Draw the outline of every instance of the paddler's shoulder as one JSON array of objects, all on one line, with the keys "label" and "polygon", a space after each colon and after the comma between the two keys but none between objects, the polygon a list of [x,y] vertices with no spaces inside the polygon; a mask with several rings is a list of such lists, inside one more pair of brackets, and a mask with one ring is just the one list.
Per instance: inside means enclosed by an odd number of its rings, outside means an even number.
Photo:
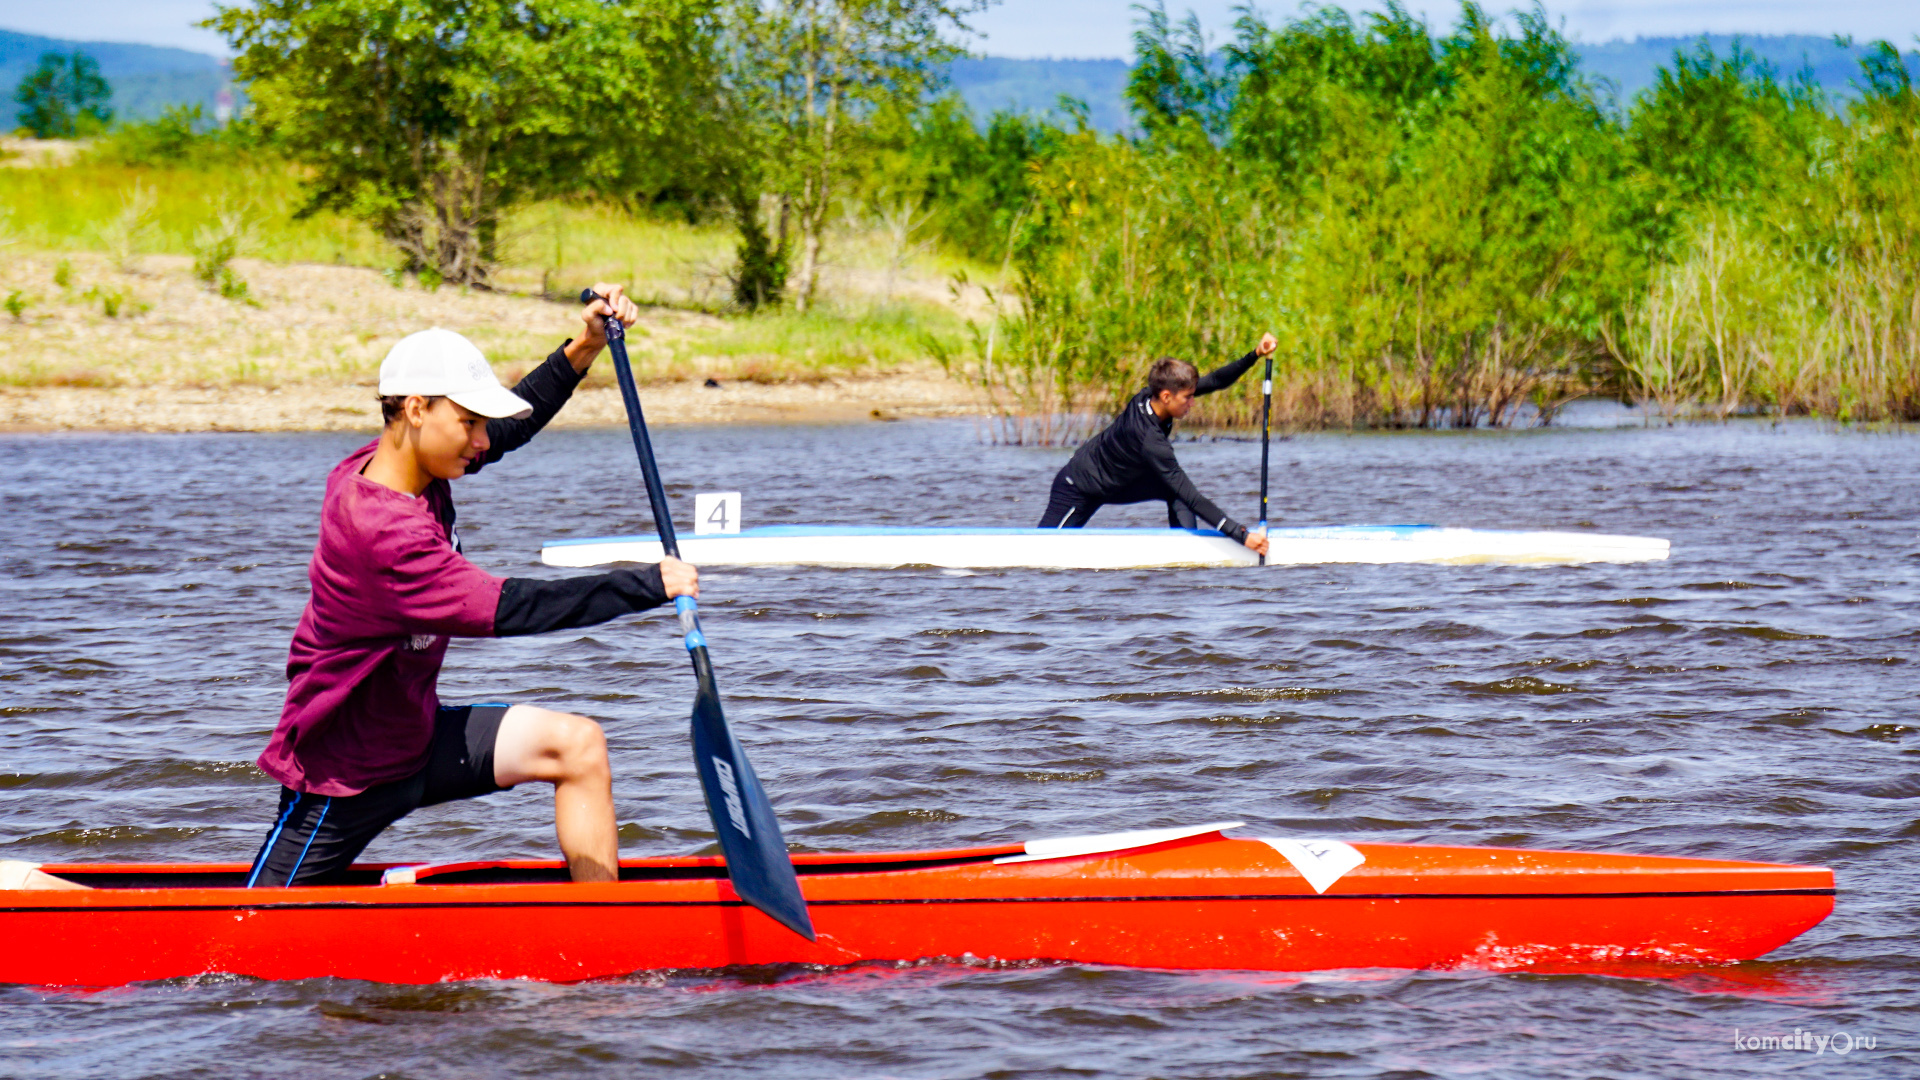
[{"label": "paddler's shoulder", "polygon": [[328,474],[328,488],[333,487],[337,483],[347,477],[359,474],[380,446],[380,437],[375,439],[353,451],[340,461]]},{"label": "paddler's shoulder", "polygon": [[330,471],[326,480],[323,501],[323,520],[331,516],[336,506],[344,502],[357,502],[367,498],[378,498],[378,492],[384,491],[403,498],[404,496],[366,478],[363,473],[379,447],[380,439],[376,439],[349,454]]},{"label": "paddler's shoulder", "polygon": [[1152,406],[1153,394],[1151,388],[1143,388],[1130,399],[1125,412],[1129,421],[1149,436],[1157,434],[1163,437],[1169,435],[1172,425],[1170,418],[1162,418],[1154,411]]},{"label": "paddler's shoulder", "polygon": [[426,536],[440,535],[443,507],[450,512],[451,498],[446,481],[436,480],[419,496],[398,491],[365,476],[361,471],[371,456],[372,446],[349,457],[330,475],[321,513],[321,531],[323,542],[329,535],[356,545],[373,546],[379,539],[419,529]]}]

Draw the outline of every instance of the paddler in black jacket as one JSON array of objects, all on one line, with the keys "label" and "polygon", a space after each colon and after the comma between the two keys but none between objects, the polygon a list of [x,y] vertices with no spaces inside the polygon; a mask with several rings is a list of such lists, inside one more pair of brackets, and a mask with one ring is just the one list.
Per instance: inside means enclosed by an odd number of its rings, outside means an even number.
[{"label": "paddler in black jacket", "polygon": [[1266,554],[1268,543],[1264,532],[1251,532],[1198,492],[1177,461],[1169,437],[1174,421],[1188,415],[1195,397],[1231,387],[1256,361],[1274,352],[1278,341],[1267,333],[1253,352],[1200,377],[1194,364],[1170,357],[1156,360],[1149,373],[1146,387],[1134,395],[1106,428],[1082,446],[1055,476],[1040,528],[1079,528],[1103,505],[1163,501],[1167,504],[1169,528],[1194,528],[1203,522],[1259,554]]}]

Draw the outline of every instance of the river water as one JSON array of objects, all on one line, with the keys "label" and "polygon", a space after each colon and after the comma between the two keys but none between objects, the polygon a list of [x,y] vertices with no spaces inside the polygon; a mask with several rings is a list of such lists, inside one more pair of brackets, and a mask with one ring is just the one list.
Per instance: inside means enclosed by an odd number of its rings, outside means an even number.
[{"label": "river water", "polygon": [[[207,977],[80,994],[0,986],[0,1076],[62,1077],[443,1077],[701,1075],[800,1077],[1734,1077],[1776,1072],[1871,1077],[1920,1075],[1919,866],[1920,726],[1915,701],[1920,503],[1911,435],[1738,424],[1681,428],[1306,436],[1275,444],[1276,521],[1287,524],[1432,522],[1487,527],[1585,528],[1672,538],[1667,563],[1569,568],[1374,566],[1168,572],[709,571],[701,602],[729,712],[798,847],[905,850],[1242,818],[1266,834],[1624,851],[1833,865],[1842,891],[1831,919],[1762,962],[1628,977],[1446,972],[1164,973],[1077,966],[922,965],[655,973],[574,986],[487,982],[417,987]],[[0,437],[0,859],[246,861],[270,818],[276,791],[251,765],[279,714],[287,639],[301,609],[323,475],[362,439],[335,435]],[[837,427],[679,427],[655,435],[681,513],[696,490],[743,490],[747,522],[1032,524],[1064,451],[984,445],[968,421]],[[535,701],[600,717],[610,733],[624,854],[706,851],[712,838],[684,742],[692,679],[669,620],[655,615],[540,638],[455,644],[441,684],[444,699]],[[468,555],[499,574],[540,575],[539,541],[650,528],[625,431],[558,431],[456,488]],[[375,843],[369,860],[552,855],[550,800],[535,786],[414,814]],[[1251,517],[1257,448],[1223,440],[1180,447],[1202,490]],[[1735,1037],[1802,1031],[1858,1039],[1850,1054],[1736,1050]],[[1161,524],[1157,509],[1104,510],[1097,524]]]}]

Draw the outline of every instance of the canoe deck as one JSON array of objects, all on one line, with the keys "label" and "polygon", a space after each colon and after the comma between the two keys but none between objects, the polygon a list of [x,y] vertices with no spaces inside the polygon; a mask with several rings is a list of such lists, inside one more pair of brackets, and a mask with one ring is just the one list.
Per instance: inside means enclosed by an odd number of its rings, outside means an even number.
[{"label": "canoe deck", "polygon": [[[807,566],[867,569],[926,567],[961,569],[1107,569],[1252,567],[1260,564],[1252,551],[1214,530],[1162,529],[1049,529],[778,525],[746,529],[737,533],[680,536],[682,556],[692,563],[709,566]],[[1268,566],[1350,563],[1525,564],[1625,563],[1667,559],[1671,545],[1665,539],[1565,532],[1483,530],[1411,525],[1270,529]],[[547,565],[569,567],[658,562],[663,551],[656,535],[547,540],[541,554]]]},{"label": "canoe deck", "polygon": [[94,887],[86,892],[0,892],[0,983],[94,987],[218,972],[282,980],[327,976],[398,983],[487,978],[574,981],[648,970],[958,958],[1053,961],[1169,969],[1515,968],[1588,969],[1613,963],[1718,964],[1760,957],[1822,921],[1833,907],[1833,875],[1825,868],[1699,859],[1482,848],[1225,837],[1222,825],[943,851],[795,856],[819,940],[811,944],[737,900],[717,856],[623,860],[619,883],[571,885],[558,861],[512,861],[357,867],[352,885],[247,890],[241,864],[52,865],[45,871]]}]

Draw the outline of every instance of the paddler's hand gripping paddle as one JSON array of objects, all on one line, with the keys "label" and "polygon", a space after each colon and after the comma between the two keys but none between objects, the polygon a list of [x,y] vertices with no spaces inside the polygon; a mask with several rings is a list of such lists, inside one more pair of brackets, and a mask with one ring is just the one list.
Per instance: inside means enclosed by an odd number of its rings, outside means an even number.
[{"label": "paddler's hand gripping paddle", "polygon": [[[675,597],[675,604],[699,686],[690,722],[696,769],[735,892],[745,901],[812,942],[816,938],[795,871],[768,798],[725,718],[693,598]],[[679,558],[676,535],[624,343],[624,329],[618,317],[604,317],[604,327],[658,533],[666,554]],[[601,298],[589,288],[581,293],[582,304]]]}]

